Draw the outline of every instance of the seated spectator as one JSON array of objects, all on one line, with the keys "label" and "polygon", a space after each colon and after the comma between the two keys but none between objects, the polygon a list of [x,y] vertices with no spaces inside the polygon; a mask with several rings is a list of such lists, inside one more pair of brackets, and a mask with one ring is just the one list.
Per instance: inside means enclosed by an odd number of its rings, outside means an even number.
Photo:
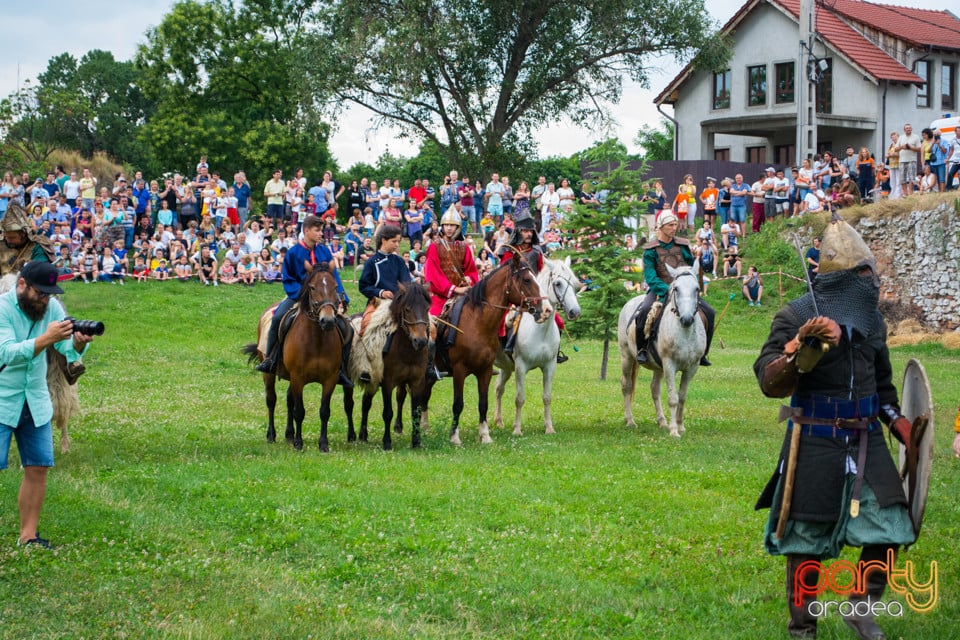
[{"label": "seated spectator", "polygon": [[758,272],[757,266],[750,266],[742,288],[744,297],[748,299],[748,306],[762,306],[763,285],[762,280]]},{"label": "seated spectator", "polygon": [[274,257],[268,248],[264,246],[257,257],[257,267],[261,279],[263,279],[267,271],[273,267]]},{"label": "seated spectator", "polygon": [[220,267],[219,276],[220,274],[220,281],[225,284],[234,284],[238,282],[238,276],[233,263],[229,261],[225,260]]},{"label": "seated spectator", "polygon": [[237,268],[240,283],[247,286],[254,286],[258,270],[257,265],[253,259],[253,255],[248,253],[244,255],[240,263]]},{"label": "seated spectator", "polygon": [[184,282],[189,281],[193,275],[193,267],[188,261],[186,253],[181,253],[177,259],[174,270],[177,280]]},{"label": "seated spectator", "polygon": [[920,179],[919,189],[920,193],[932,193],[937,191],[937,177],[929,164],[924,164],[923,173]]},{"label": "seated spectator", "polygon": [[724,250],[733,249],[735,254],[738,250],[739,237],[743,234],[740,224],[734,220],[729,219],[721,225],[721,243]]},{"label": "seated spectator", "polygon": [[860,190],[856,183],[851,177],[848,172],[842,178],[839,190],[838,204],[842,207],[846,207],[855,205],[861,202]]},{"label": "seated spectator", "polygon": [[240,245],[236,241],[230,244],[230,249],[225,253],[223,258],[225,262],[231,262],[235,268],[240,262],[243,256]]},{"label": "seated spectator", "polygon": [[136,255],[132,273],[138,283],[145,282],[149,275],[149,268],[142,255]]},{"label": "seated spectator", "polygon": [[199,279],[204,285],[208,286],[212,283],[213,286],[218,286],[218,266],[216,258],[207,245],[201,247],[199,255],[195,260],[196,269]]},{"label": "seated spectator", "polygon": [[117,262],[114,257],[113,250],[109,247],[104,247],[100,259],[98,267],[99,269],[99,280],[113,284],[118,282],[123,286],[124,280],[125,271],[121,263]]},{"label": "seated spectator", "polygon": [[723,273],[724,277],[735,277],[739,280],[741,277],[742,263],[740,255],[735,251],[728,249],[723,262]]},{"label": "seated spectator", "polygon": [[170,275],[168,264],[166,259],[163,258],[159,259],[156,267],[151,269],[153,275],[157,280],[164,281],[168,280]]}]

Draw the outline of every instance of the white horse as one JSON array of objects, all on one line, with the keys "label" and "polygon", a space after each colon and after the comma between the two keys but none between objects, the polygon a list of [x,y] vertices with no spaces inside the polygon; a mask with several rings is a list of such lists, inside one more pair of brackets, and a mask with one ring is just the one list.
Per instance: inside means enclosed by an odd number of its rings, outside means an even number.
[{"label": "white horse", "polygon": [[[513,428],[513,435],[521,435],[521,417],[525,399],[525,376],[529,371],[540,368],[543,378],[543,388],[544,422],[546,435],[555,433],[551,413],[552,385],[557,365],[556,358],[561,340],[560,332],[555,322],[548,320],[538,324],[532,316],[524,314],[518,327],[512,359],[500,349],[495,364],[500,371],[496,389],[496,404],[494,422],[498,427],[503,427],[502,410],[502,398],[506,384],[512,374],[516,374],[515,418]],[[564,312],[569,320],[577,320],[581,313],[577,297],[579,281],[570,267],[570,257],[563,261],[544,259],[544,265],[537,279],[542,295],[546,294],[551,308],[545,307],[544,312],[552,316],[555,309]]]},{"label": "white horse", "polygon": [[[667,295],[655,344],[663,366],[657,366],[652,356],[644,366],[654,372],[650,387],[658,424],[664,428],[669,427],[661,406],[661,379],[666,379],[671,417],[669,426],[671,436],[678,437],[684,432],[683,410],[689,384],[698,370],[700,360],[706,350],[706,332],[703,319],[698,312],[699,288],[697,276],[692,267],[668,268],[673,281]],[[623,396],[627,427],[636,426],[632,411],[632,404],[639,365],[637,359],[635,314],[644,297],[638,296],[627,303],[621,311],[618,323],[618,340],[621,357],[621,389]],[[682,373],[678,391],[676,384],[676,375]]]}]

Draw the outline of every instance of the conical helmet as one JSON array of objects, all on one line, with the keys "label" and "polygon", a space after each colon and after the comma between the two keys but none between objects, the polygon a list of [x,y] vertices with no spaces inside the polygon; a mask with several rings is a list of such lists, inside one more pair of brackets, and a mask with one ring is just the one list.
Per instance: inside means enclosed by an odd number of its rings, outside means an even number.
[{"label": "conical helmet", "polygon": [[440,221],[441,226],[449,224],[455,225],[459,227],[461,226],[461,216],[455,205],[451,205],[443,215]]},{"label": "conical helmet", "polygon": [[11,202],[4,217],[0,223],[0,227],[4,232],[17,231],[22,231],[28,234],[34,229],[26,210],[16,203]]},{"label": "conical helmet", "polygon": [[842,219],[830,221],[822,235],[821,252],[818,274],[823,274],[859,268],[863,266],[869,266],[875,273],[876,265],[874,256],[870,249],[856,230]]}]

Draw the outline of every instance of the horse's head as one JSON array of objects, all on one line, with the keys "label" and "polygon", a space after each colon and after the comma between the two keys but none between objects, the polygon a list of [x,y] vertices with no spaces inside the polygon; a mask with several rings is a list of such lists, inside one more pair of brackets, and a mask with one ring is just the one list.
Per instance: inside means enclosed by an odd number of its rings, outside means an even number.
[{"label": "horse's head", "polygon": [[415,351],[420,351],[429,345],[430,321],[429,312],[431,300],[428,290],[418,283],[400,284],[398,294],[391,303],[391,316],[396,326],[401,327],[408,337]]},{"label": "horse's head", "polygon": [[667,265],[668,272],[673,279],[667,297],[667,303],[672,302],[681,324],[685,328],[690,327],[695,321],[698,308],[699,296],[699,284],[697,276],[692,267],[686,266],[674,268]]},{"label": "horse's head", "polygon": [[577,320],[581,314],[581,309],[577,297],[579,286],[579,280],[570,267],[571,261],[569,256],[562,261],[545,260],[543,270],[540,275],[541,288],[547,291],[550,303],[565,313],[568,319]]},{"label": "horse's head", "polygon": [[543,297],[538,283],[534,273],[518,253],[514,253],[511,262],[506,267],[510,269],[510,278],[506,293],[508,302],[529,313],[540,323],[546,319],[543,312]]},{"label": "horse's head", "polygon": [[306,277],[301,289],[300,300],[301,310],[324,330],[331,330],[335,327],[336,315],[339,304],[339,298],[336,280],[328,263],[321,263],[313,268]]}]

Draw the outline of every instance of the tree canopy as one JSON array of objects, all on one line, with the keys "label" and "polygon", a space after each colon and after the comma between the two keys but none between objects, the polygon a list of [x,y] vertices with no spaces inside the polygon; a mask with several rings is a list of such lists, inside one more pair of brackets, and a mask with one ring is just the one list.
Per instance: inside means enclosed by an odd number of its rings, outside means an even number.
[{"label": "tree canopy", "polygon": [[[325,10],[328,28],[312,36],[313,86],[337,92],[343,99],[364,106],[412,136],[432,141],[452,165],[483,174],[495,168],[506,172],[521,164],[532,148],[536,129],[564,118],[584,125],[609,118],[609,105],[619,100],[624,76],[648,86],[649,57],[657,55],[687,60],[700,50],[700,64],[711,65],[725,52],[702,0],[679,0],[667,3],[651,0],[587,0],[575,3],[550,0],[385,0],[375,3],[341,0]],[[330,58],[339,65],[338,82],[329,83]]]}]

